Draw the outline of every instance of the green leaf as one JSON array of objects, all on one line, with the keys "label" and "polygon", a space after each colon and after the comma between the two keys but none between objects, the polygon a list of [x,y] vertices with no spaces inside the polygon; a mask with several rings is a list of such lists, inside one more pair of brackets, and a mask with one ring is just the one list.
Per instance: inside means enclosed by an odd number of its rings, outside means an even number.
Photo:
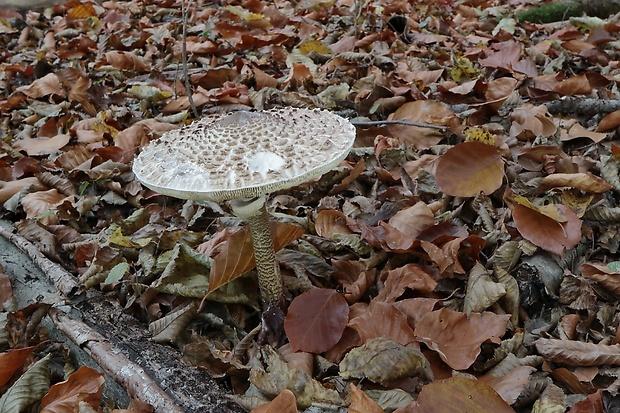
[{"label": "green leaf", "polygon": [[111,284],[118,282],[123,279],[124,275],[128,273],[129,269],[129,264],[125,262],[121,262],[113,267],[109,272],[106,279],[103,283],[104,285]]}]

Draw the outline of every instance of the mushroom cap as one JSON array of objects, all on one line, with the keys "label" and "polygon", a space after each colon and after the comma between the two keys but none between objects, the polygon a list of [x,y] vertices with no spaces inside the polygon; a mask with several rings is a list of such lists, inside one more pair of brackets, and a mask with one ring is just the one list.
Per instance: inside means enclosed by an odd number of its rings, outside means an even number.
[{"label": "mushroom cap", "polygon": [[231,114],[206,117],[180,129],[167,132],[160,138],[149,143],[134,161],[133,171],[137,179],[151,189],[159,193],[183,199],[220,201],[256,197],[278,190],[294,186],[319,176],[332,169],[348,155],[355,138],[355,128],[349,121],[330,112],[316,109],[283,108],[259,112],[235,112]]}]

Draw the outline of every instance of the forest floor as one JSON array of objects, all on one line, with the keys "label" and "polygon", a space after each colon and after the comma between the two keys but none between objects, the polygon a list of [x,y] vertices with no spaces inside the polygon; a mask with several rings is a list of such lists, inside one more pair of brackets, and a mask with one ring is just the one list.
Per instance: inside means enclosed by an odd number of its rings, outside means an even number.
[{"label": "forest floor", "polygon": [[[620,310],[619,199],[620,17],[575,17],[547,24],[518,21],[517,13],[541,2],[524,0],[354,1],[223,0],[217,1],[143,0],[94,2],[71,0],[39,11],[0,10],[0,200],[5,227],[0,293],[0,412],[147,412],[218,411],[481,412],[614,412],[620,405]],[[287,299],[282,332],[267,329],[261,311],[249,231],[224,203],[182,201],[161,195],[140,185],[131,170],[133,160],[149,142],[196,119],[241,110],[266,110],[279,107],[316,108],[335,112],[356,125],[356,143],[346,160],[321,178],[271,195],[267,201]],[[27,255],[12,256],[15,246]]]}]

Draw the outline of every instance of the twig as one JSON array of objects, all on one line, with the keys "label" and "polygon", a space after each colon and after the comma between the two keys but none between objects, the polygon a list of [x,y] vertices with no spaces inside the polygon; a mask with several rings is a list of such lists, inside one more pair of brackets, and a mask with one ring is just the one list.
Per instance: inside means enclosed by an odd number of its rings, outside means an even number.
[{"label": "twig", "polygon": [[420,127],[437,129],[442,131],[446,131],[450,128],[444,126],[407,121],[401,120],[393,120],[371,121],[358,121],[354,120],[350,122],[355,126],[364,127],[378,126],[385,125],[400,125]]},{"label": "twig", "polygon": [[50,281],[61,294],[66,297],[71,297],[78,291],[80,286],[74,276],[58,264],[45,257],[36,246],[26,239],[5,229],[0,229],[0,235],[23,251],[46,275]]},{"label": "twig", "polygon": [[184,81],[189,104],[193,114],[195,118],[198,118],[199,116],[197,109],[193,100],[193,92],[191,86],[188,72],[187,51],[187,20],[188,10],[185,6],[185,0],[181,0],[182,10],[182,54],[182,61]]},{"label": "twig", "polygon": [[122,386],[126,389],[130,397],[150,405],[159,413],[184,413],[183,409],[154,381],[148,376],[144,369],[131,361],[121,353],[103,336],[80,321],[72,318],[62,311],[56,308],[51,308],[49,312],[50,317],[58,329],[67,337],[87,353],[93,360]]}]

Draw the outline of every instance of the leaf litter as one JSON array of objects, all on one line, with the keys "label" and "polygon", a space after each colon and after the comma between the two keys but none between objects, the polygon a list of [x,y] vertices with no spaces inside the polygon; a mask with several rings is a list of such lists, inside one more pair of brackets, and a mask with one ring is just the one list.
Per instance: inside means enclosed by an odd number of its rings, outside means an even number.
[{"label": "leaf litter", "polygon": [[[147,326],[152,339],[182,348],[190,362],[206,367],[236,394],[232,397],[249,411],[298,411],[320,409],[359,411],[480,411],[601,411],[617,402],[619,229],[620,158],[616,88],[619,24],[614,16],[601,20],[571,18],[559,23],[540,24],[517,20],[516,13],[526,6],[498,0],[478,2],[420,1],[265,2],[257,0],[187,4],[188,84],[182,66],[181,2],[174,0],[46,3],[48,10],[0,10],[2,65],[0,192],[4,218],[15,223],[17,232],[73,274],[84,289],[99,289]],[[268,206],[276,221],[273,230],[290,310],[285,320],[267,319],[284,330],[257,325],[259,304],[248,232],[226,206],[176,201],[139,186],[130,171],[132,159],[148,141],[191,121],[192,104],[202,115],[279,106],[320,107],[350,117],[357,126],[357,145],[344,163],[318,180],[273,195]],[[79,368],[62,379],[49,377],[49,357],[30,350],[48,339],[38,325],[48,306],[14,308],[8,277],[3,277],[0,371],[4,371],[1,404],[20,410],[34,403],[100,411],[99,379]],[[273,347],[265,338],[265,328],[279,335]],[[149,411],[134,400],[130,411]]]}]

